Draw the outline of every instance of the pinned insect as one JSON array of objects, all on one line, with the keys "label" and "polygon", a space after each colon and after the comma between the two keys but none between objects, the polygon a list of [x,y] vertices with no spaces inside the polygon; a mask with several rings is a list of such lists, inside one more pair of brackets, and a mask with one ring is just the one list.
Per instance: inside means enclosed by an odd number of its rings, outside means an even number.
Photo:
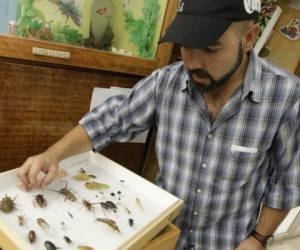
[{"label": "pinned insect", "polygon": [[18,219],[19,226],[21,226],[25,225],[26,222],[25,215],[20,215],[19,214]]},{"label": "pinned insect", "polygon": [[67,236],[63,236],[63,239],[67,242],[65,243],[71,244],[72,242],[72,240]]},{"label": "pinned insect", "polygon": [[85,173],[80,173],[72,177],[76,180],[83,181],[89,180],[87,179],[90,179],[90,175],[89,175]]},{"label": "pinned insect", "polygon": [[113,210],[115,213],[117,209],[117,206],[111,201],[108,201],[104,202],[100,202],[100,204],[103,209],[108,210],[110,209]]},{"label": "pinned insect", "polygon": [[50,229],[50,225],[43,219],[41,218],[39,218],[36,220],[38,224],[42,229],[46,231]]},{"label": "pinned insect", "polygon": [[69,200],[73,202],[77,201],[77,199],[74,193],[71,192],[70,189],[67,188],[68,183],[67,182],[65,187],[60,189],[59,191],[50,189],[52,191],[57,192],[61,194],[65,197],[65,200]]},{"label": "pinned insect", "polygon": [[28,239],[30,243],[34,243],[36,239],[36,235],[35,231],[31,230],[28,234]]},{"label": "pinned insect", "polygon": [[85,187],[91,190],[103,190],[108,189],[111,187],[108,185],[103,183],[97,182],[86,182],[85,185]]},{"label": "pinned insect", "polygon": [[16,198],[16,197],[13,199],[10,197],[6,195],[5,196],[5,197],[0,200],[0,210],[5,213],[9,213],[13,211],[15,208],[16,210],[16,205],[14,201]]},{"label": "pinned insect", "polygon": [[131,228],[133,226],[134,222],[134,221],[131,217],[130,219],[129,217],[128,222]]},{"label": "pinned insect", "polygon": [[80,250],[95,250],[95,249],[89,246],[80,245],[80,247],[79,245],[77,249]]},{"label": "pinned insect", "polygon": [[68,214],[72,219],[73,217],[73,216],[69,211]]},{"label": "pinned insect", "polygon": [[106,224],[110,227],[115,231],[118,231],[120,234],[120,230],[117,224],[114,220],[106,218],[98,218],[95,220]]},{"label": "pinned insect", "polygon": [[136,203],[139,208],[143,211],[144,211],[144,208],[140,199],[138,198],[136,198]]},{"label": "pinned insect", "polygon": [[94,205],[99,203],[92,203],[85,199],[83,199],[82,202],[84,206],[88,211],[92,211],[93,208],[94,210]]},{"label": "pinned insect", "polygon": [[35,198],[33,202],[34,206],[36,206],[36,204],[40,207],[42,208],[47,206],[47,201],[45,197],[43,196],[45,195],[39,194],[34,196],[36,197]]},{"label": "pinned insect", "polygon": [[46,241],[44,242],[44,246],[45,246],[47,250],[53,250],[60,249],[60,248],[55,246],[55,244],[50,241]]}]

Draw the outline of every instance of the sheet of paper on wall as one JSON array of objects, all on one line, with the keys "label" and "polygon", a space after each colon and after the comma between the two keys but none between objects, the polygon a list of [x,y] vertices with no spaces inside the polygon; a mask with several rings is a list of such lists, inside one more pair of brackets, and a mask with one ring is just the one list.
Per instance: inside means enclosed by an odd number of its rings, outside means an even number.
[{"label": "sheet of paper on wall", "polygon": [[[110,97],[113,96],[117,95],[124,94],[128,93],[130,90],[130,88],[113,87],[109,88],[100,88],[96,87],[98,88],[94,88],[92,96],[92,98],[90,106],[90,110],[97,106],[101,104]],[[147,130],[137,136],[132,140],[129,142],[140,143],[145,143],[148,135],[148,130]]]}]

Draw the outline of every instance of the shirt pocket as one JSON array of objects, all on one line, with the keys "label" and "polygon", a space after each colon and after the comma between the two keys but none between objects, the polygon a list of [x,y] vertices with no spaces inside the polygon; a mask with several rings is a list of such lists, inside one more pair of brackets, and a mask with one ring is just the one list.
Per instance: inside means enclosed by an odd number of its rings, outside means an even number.
[{"label": "shirt pocket", "polygon": [[221,162],[216,172],[216,177],[224,180],[230,182],[230,184],[236,187],[239,187],[246,183],[251,176],[255,168],[257,159],[258,151],[256,148],[245,147],[241,146],[233,145],[232,146],[225,161]]}]

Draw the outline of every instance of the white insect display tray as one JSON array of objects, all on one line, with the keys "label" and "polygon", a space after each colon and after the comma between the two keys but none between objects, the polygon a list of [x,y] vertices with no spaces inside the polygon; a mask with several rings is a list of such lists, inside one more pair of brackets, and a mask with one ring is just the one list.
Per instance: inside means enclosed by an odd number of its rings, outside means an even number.
[{"label": "white insect display tray", "polygon": [[[118,249],[140,249],[170,222],[179,215],[183,202],[178,198],[165,191],[123,167],[103,156],[92,152],[88,152],[67,159],[61,162],[60,167],[69,174],[65,177],[56,181],[44,189],[27,192],[20,190],[17,186],[18,181],[14,169],[0,174],[0,198],[7,196],[15,199],[16,209],[7,214],[0,211],[0,229],[6,236],[12,240],[18,249],[45,249],[44,242],[49,240],[61,249],[77,249],[79,245],[89,246],[95,249],[113,250]],[[73,176],[79,173],[81,168],[96,178],[89,180],[107,184],[111,187],[103,191],[86,189],[84,181],[75,180]],[[67,201],[63,195],[52,190],[60,190],[66,186],[77,196],[77,202]],[[102,222],[96,221],[96,218],[109,218],[116,222],[121,232],[119,232]],[[36,194],[43,194],[47,201],[47,206],[42,208],[33,203]],[[103,209],[99,202],[105,202],[109,200],[118,206],[116,211]],[[42,218],[50,225],[50,229],[42,229],[36,222],[36,218]],[[30,245],[28,238],[29,230],[34,230],[38,239]],[[93,205],[93,210],[89,211],[82,203],[83,198],[92,203],[98,203]],[[24,215],[26,223],[21,227],[17,221],[20,215]],[[71,245],[64,241],[63,236],[68,236],[72,241]],[[133,219],[133,225],[129,225],[129,219]]]}]

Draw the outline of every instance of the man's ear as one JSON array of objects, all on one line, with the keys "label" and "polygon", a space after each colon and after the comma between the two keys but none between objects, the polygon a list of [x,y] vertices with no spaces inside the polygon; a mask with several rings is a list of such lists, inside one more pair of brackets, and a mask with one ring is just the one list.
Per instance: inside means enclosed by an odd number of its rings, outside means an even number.
[{"label": "man's ear", "polygon": [[249,52],[254,46],[258,36],[259,36],[260,30],[260,28],[258,24],[254,23],[250,23],[247,28],[245,33],[243,34],[244,50],[245,52]]}]

